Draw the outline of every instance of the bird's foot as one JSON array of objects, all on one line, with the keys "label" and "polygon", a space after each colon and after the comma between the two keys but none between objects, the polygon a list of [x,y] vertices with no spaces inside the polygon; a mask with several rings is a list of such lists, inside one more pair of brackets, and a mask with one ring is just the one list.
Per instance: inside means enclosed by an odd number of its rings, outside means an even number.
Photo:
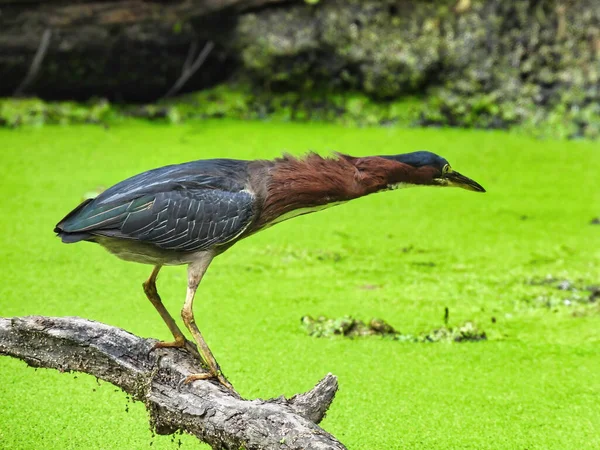
[{"label": "bird's foot", "polygon": [[177,339],[174,341],[160,341],[154,344],[153,349],[162,348],[182,348],[186,346],[187,339],[183,338],[181,339]]},{"label": "bird's foot", "polygon": [[162,341],[156,342],[152,348],[154,350],[160,348],[184,348],[190,352],[195,356],[201,359],[198,351],[196,345],[192,342],[183,337],[181,338],[177,338],[173,341]]},{"label": "bird's foot", "polygon": [[187,384],[197,380],[204,380],[216,378],[221,384],[231,391],[236,392],[230,382],[224,377],[220,371],[216,373],[210,372],[199,373],[188,375],[183,382]]}]

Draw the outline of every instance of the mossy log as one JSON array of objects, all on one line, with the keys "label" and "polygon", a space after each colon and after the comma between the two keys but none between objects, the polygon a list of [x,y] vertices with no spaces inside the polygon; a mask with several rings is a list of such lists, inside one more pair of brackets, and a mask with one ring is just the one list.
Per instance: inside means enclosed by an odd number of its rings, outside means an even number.
[{"label": "mossy log", "polygon": [[[94,96],[127,101],[152,101],[165,94],[178,79],[192,46],[202,47],[207,41],[226,42],[240,12],[287,0],[186,0],[164,1],[122,0],[84,0],[76,2],[61,0],[0,0],[0,96],[34,94],[47,99],[87,99]],[[187,85],[188,90],[201,88],[220,82],[232,69],[231,59],[222,45],[218,45],[196,76]],[[31,70],[32,64],[43,45],[47,46],[35,73],[25,89],[20,88]]]},{"label": "mossy log", "polygon": [[419,124],[487,128],[507,128],[519,124],[550,129],[565,137],[600,137],[600,2],[596,0],[473,0],[401,1],[322,0],[313,8],[296,5],[243,14],[236,28],[245,75],[255,83],[277,91],[357,91],[384,102],[411,96],[421,97],[424,104]]},{"label": "mossy log", "polygon": [[[204,371],[198,364],[198,359],[185,350],[169,348],[152,349],[157,340],[140,338],[118,328],[76,317],[58,318],[31,316],[18,318],[0,318],[0,354],[20,359],[35,367],[87,373],[117,386],[137,400],[144,402],[149,412],[151,425],[157,434],[172,434],[178,431],[189,433],[217,449],[344,450],[344,446],[331,435],[318,426],[334,398],[338,386],[336,377],[329,374],[310,391],[287,399],[282,396],[269,400],[245,400],[216,382],[208,379],[187,384],[183,382],[187,375]],[[60,414],[60,405],[57,404],[56,414]]]}]

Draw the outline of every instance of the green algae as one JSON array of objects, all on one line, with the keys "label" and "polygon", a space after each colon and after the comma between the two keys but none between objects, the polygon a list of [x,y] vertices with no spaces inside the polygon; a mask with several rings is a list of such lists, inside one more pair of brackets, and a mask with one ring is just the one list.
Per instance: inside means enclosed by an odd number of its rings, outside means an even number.
[{"label": "green algae", "polygon": [[[408,189],[378,194],[280,224],[239,243],[214,261],[201,285],[195,305],[197,322],[224,371],[246,398],[267,398],[307,391],[329,371],[339,376],[340,390],[322,425],[352,449],[374,448],[393,449],[529,449],[599,448],[600,316],[598,302],[584,301],[600,281],[600,228],[592,222],[599,216],[598,168],[600,161],[599,143],[536,140],[502,132],[338,126],[318,124],[239,122],[228,120],[192,121],[175,126],[128,120],[107,127],[87,126],[0,129],[1,170],[0,309],[1,316],[40,315],[85,317],[118,326],[145,337],[169,339],[168,331],[140,289],[151,267],[120,261],[93,244],[63,245],[53,236],[52,227],[88,193],[150,168],[201,158],[272,158],[286,151],[297,155],[312,149],[326,155],[335,150],[357,155],[398,153],[425,148],[445,156],[455,168],[487,188],[486,195],[455,189]],[[131,448],[179,449],[170,437],[152,436],[143,404],[129,402],[124,394],[90,377],[29,368],[22,362],[0,357],[0,448],[30,449]],[[451,311],[450,327],[468,320],[485,330],[487,339],[475,343],[418,345],[385,339],[313,339],[298,325],[299,317],[382,317],[400,331],[414,336],[439,328],[444,307]],[[185,267],[163,268],[157,286],[166,307],[177,317],[185,296]],[[581,295],[582,301],[547,306],[534,300],[540,296],[568,296]],[[205,448],[188,436],[181,436],[181,448]],[[568,280],[576,290],[560,290],[557,285]]]},{"label": "green algae", "polygon": [[305,315],[301,320],[302,326],[307,334],[314,337],[323,338],[341,337],[354,338],[377,336],[401,342],[427,343],[440,342],[473,342],[487,339],[486,333],[470,320],[456,327],[443,326],[417,335],[404,334],[396,330],[383,319],[375,318],[366,323],[362,320],[347,316],[336,318],[329,318],[322,316],[315,318]]},{"label": "green algae", "polygon": [[0,100],[0,126],[15,128],[21,126],[40,126],[46,124],[58,124],[63,125],[89,123],[100,124],[116,119],[117,113],[107,100],[93,100],[87,103],[69,102],[46,102],[37,98],[8,98]]},{"label": "green algae", "polygon": [[396,102],[377,102],[363,94],[355,93],[328,94],[321,92],[310,92],[302,94],[291,92],[274,94],[253,91],[246,85],[219,86],[210,90],[185,95],[173,100],[144,105],[111,105],[105,100],[86,103],[66,102],[45,102],[39,99],[0,99],[0,126],[8,127],[77,124],[91,123],[108,125],[129,117],[175,124],[183,123],[188,121],[221,118],[244,119],[265,119],[284,122],[329,122],[357,126],[375,126],[386,125],[409,126],[416,124],[419,116],[418,98],[409,98]]},{"label": "green algae", "polygon": [[127,105],[111,104],[105,100],[94,100],[85,103],[69,102],[45,102],[36,98],[20,99],[0,98],[0,127],[84,124],[112,125],[130,117],[173,124],[210,119],[264,120],[282,122],[324,122],[352,126],[438,127],[443,126],[488,129],[502,128],[538,138],[574,139],[579,138],[594,140],[600,137],[600,104],[591,104],[581,109],[575,104],[562,103],[548,112],[538,109],[534,103],[505,102],[499,93],[469,95],[468,90],[458,94],[442,90],[433,91],[429,97],[406,96],[396,100],[378,100],[359,92],[333,92],[317,91],[295,92],[274,92],[257,90],[246,84],[232,84],[183,95],[174,99],[146,105]]}]

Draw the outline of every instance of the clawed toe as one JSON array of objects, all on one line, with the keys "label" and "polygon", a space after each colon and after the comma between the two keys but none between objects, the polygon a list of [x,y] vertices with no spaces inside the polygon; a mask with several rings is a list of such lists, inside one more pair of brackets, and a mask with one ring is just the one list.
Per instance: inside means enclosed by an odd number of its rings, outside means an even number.
[{"label": "clawed toe", "polygon": [[160,341],[155,343],[152,349],[165,348],[182,348],[186,346],[186,342],[185,338],[180,340],[170,341],[171,342],[164,341]]},{"label": "clawed toe", "polygon": [[205,380],[215,378],[215,377],[216,376],[209,372],[204,372],[206,373],[200,373],[188,375],[183,381],[184,384],[188,384],[194,381],[199,380]]},{"label": "clawed toe", "polygon": [[156,342],[153,346],[151,350],[152,351],[159,348],[184,348],[196,357],[201,359],[200,355],[195,344],[190,341],[186,339],[170,341],[162,341]]},{"label": "clawed toe", "polygon": [[188,384],[194,381],[199,380],[204,380],[216,378],[219,382],[221,384],[231,391],[236,392],[231,384],[221,373],[215,374],[211,372],[203,372],[205,373],[200,373],[188,375],[183,381],[184,384]]}]

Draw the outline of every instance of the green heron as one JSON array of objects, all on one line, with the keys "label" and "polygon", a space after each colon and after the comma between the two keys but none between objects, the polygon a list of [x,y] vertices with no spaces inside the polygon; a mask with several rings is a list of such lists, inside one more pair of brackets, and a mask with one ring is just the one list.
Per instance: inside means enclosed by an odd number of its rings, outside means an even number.
[{"label": "green heron", "polygon": [[113,186],[94,198],[84,201],[57,224],[54,230],[65,244],[83,241],[96,242],[124,260],[153,265],[153,270],[143,286],[146,295],[163,319],[174,337],[174,342],[158,342],[155,347],[185,347],[188,341],[173,318],[164,307],[156,288],[156,279],[161,268],[166,265],[188,265],[188,283],[186,299],[181,314],[184,323],[197,343],[199,352],[210,372],[187,376],[187,382],[199,379],[215,378],[232,390],[196,324],[192,308],[196,290],[211,261],[238,241],[274,224],[296,216],[313,212],[373,193],[412,185],[453,186],[479,192],[486,192],[481,185],[453,170],[446,159],[426,150],[400,155],[356,157],[338,153],[328,159],[313,153],[298,158],[286,155],[271,161],[220,159],[201,160],[154,169],[129,178]]}]

